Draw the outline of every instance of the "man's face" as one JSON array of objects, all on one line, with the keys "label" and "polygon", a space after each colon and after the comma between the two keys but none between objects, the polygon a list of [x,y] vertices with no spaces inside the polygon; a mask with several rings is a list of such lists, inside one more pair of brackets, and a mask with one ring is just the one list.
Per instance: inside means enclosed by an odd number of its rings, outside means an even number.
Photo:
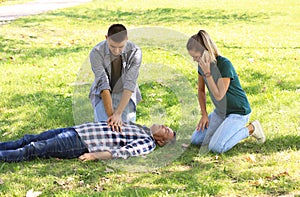
[{"label": "man's face", "polygon": [[107,39],[106,39],[111,53],[115,56],[116,56],[120,55],[126,45],[127,41],[127,39],[123,40],[125,41],[120,42],[116,42],[111,39],[112,38],[107,37]]},{"label": "man's face", "polygon": [[150,128],[155,139],[160,146],[164,146],[166,144],[170,141],[174,139],[174,131],[168,127],[167,127],[163,125],[153,124]]}]

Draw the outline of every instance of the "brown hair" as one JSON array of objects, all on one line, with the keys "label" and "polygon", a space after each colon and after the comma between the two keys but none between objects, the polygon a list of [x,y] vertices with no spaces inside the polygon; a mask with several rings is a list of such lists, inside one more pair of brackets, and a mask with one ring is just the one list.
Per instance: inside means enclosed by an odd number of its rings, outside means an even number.
[{"label": "brown hair", "polygon": [[127,37],[127,30],[124,25],[120,24],[114,24],[110,26],[108,30],[107,36],[111,39],[116,42],[120,42],[124,41]]},{"label": "brown hair", "polygon": [[200,30],[198,33],[190,37],[188,41],[186,46],[188,51],[192,50],[200,52],[202,55],[205,50],[208,51],[209,54],[212,59],[212,60],[216,61],[216,57],[219,55],[220,55],[217,47],[213,41],[211,39],[208,34],[205,30]]}]

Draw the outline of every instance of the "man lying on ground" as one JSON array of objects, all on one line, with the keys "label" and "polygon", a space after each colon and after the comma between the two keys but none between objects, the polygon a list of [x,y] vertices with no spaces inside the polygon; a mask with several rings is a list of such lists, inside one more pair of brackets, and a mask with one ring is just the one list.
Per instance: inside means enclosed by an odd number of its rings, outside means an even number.
[{"label": "man lying on ground", "polygon": [[0,161],[14,162],[18,162],[26,160],[30,160],[38,157],[41,158],[48,158],[52,157],[65,159],[78,158],[82,161],[97,160],[107,160],[117,158],[121,158],[125,159],[131,156],[138,156],[148,154],[154,150],[156,146],[156,142],[159,146],[163,146],[170,142],[174,142],[176,138],[176,133],[171,129],[163,125],[154,124],[149,128],[132,123],[124,123],[122,127],[122,132],[113,131],[111,127],[104,121],[101,122],[89,123],[66,128],[60,128],[46,131],[36,135],[26,135],[18,140],[0,143]]}]

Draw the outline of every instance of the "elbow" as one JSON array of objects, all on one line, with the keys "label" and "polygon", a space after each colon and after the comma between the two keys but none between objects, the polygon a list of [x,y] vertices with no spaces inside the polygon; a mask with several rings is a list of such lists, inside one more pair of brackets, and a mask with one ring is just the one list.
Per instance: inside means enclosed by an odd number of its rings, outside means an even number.
[{"label": "elbow", "polygon": [[224,98],[225,94],[223,95],[217,94],[219,95],[214,95],[214,98],[217,100],[215,101],[220,101]]},{"label": "elbow", "polygon": [[218,96],[220,97],[215,97],[216,101],[221,101],[223,97],[222,97]]}]

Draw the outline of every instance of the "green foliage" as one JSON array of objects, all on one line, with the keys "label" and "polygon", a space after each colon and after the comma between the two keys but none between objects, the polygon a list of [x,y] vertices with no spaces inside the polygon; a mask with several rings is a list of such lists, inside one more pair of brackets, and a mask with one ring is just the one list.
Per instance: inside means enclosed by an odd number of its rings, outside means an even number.
[{"label": "green foliage", "polygon": [[[211,153],[199,155],[199,147],[190,146],[186,149],[181,148],[181,144],[189,144],[189,139],[200,117],[197,100],[197,68],[185,50],[184,42],[173,39],[163,40],[169,36],[158,30],[153,33],[163,45],[155,45],[159,41],[142,40],[150,36],[148,31],[140,38],[133,38],[142,46],[143,58],[139,81],[144,100],[138,105],[138,123],[147,125],[157,121],[168,125],[177,131],[179,138],[176,145],[157,149],[155,154],[151,154],[145,158],[134,158],[124,161],[82,163],[76,160],[38,160],[20,163],[0,163],[0,196],[24,196],[28,190],[41,191],[43,196],[260,196],[299,195],[300,190],[299,165],[300,94],[299,30],[300,14],[298,1],[246,1],[183,1],[98,1],[75,7],[22,18],[0,27],[0,135],[1,141],[16,139],[26,133],[38,133],[47,129],[69,126],[82,121],[91,120],[90,105],[87,97],[90,84],[93,79],[88,65],[86,59],[91,48],[103,39],[109,25],[117,22],[124,23],[129,30],[142,27],[161,27],[181,36],[183,40],[203,29],[207,30],[215,41],[223,55],[230,59],[238,72],[242,85],[246,91],[253,111],[250,120],[258,119],[262,122],[267,138],[266,143],[258,146],[252,138],[245,139],[226,154],[218,155]],[[141,166],[147,166],[146,172],[141,173],[137,172]],[[211,102],[208,98],[208,111],[212,110]],[[126,171],[128,166],[132,166],[132,171]],[[176,159],[171,157],[177,153]]]}]

